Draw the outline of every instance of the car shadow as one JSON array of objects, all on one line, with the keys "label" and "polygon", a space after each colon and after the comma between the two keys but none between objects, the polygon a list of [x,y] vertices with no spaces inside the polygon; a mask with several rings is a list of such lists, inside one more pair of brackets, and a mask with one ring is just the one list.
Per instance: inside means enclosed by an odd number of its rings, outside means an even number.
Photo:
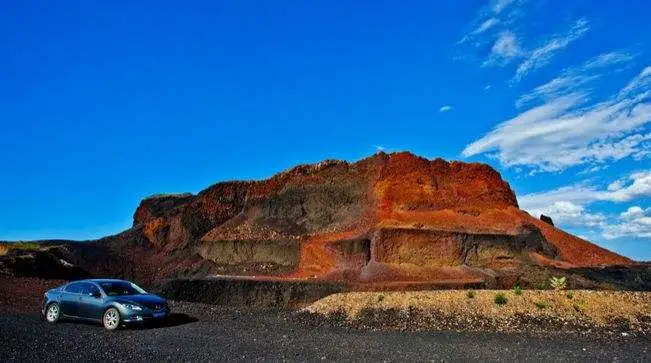
[{"label": "car shadow", "polygon": [[200,320],[195,317],[193,317],[186,314],[178,313],[171,313],[168,317],[163,320],[146,322],[145,324],[139,324],[127,325],[125,329],[134,330],[144,330],[161,328],[172,327],[193,323]]}]

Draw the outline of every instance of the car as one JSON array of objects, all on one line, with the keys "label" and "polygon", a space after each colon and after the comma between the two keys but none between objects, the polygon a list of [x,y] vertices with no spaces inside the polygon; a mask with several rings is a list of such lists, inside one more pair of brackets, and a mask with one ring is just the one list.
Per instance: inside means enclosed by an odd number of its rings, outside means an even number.
[{"label": "car", "polygon": [[101,323],[108,330],[114,330],[123,325],[135,323],[141,323],[164,320],[170,315],[170,307],[164,298],[147,292],[135,284],[129,281],[114,279],[88,279],[73,281],[45,292],[42,309],[42,313],[48,323],[55,323],[63,319],[83,320]]}]

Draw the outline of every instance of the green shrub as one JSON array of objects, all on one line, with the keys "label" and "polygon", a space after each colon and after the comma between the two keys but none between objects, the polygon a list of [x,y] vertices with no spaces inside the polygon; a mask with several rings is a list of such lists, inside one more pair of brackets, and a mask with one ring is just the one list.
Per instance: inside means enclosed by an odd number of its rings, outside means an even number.
[{"label": "green shrub", "polygon": [[550,305],[545,301],[538,301],[536,302],[535,303],[536,307],[540,310],[547,308]]},{"label": "green shrub", "polygon": [[585,309],[585,303],[583,302],[573,303],[573,307],[575,311],[580,313],[584,313]]},{"label": "green shrub", "polygon": [[514,294],[519,296],[522,295],[523,292],[519,285],[516,285],[514,289]]},{"label": "green shrub", "polygon": [[468,297],[466,298],[473,299],[475,296],[475,291],[471,289],[469,291],[468,289],[466,296]]},{"label": "green shrub", "polygon": [[574,295],[575,294],[571,291],[569,291],[566,293],[566,297],[569,299],[573,299]]},{"label": "green shrub", "polygon": [[381,295],[378,295],[377,300],[378,302],[382,302],[384,300],[385,296],[383,294],[379,294]]},{"label": "green shrub", "polygon": [[502,293],[499,293],[495,295],[494,302],[498,305],[505,305],[508,301],[507,297]]},{"label": "green shrub", "polygon": [[566,277],[551,277],[550,280],[550,284],[553,289],[558,291],[560,290],[564,290],[567,286]]}]

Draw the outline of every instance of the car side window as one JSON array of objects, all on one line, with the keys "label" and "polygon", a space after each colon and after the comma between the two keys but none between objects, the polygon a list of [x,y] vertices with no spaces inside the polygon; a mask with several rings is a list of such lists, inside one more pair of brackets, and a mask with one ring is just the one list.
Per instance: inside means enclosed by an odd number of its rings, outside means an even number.
[{"label": "car side window", "polygon": [[86,295],[94,296],[101,295],[100,291],[98,287],[91,283],[86,283],[85,286],[83,293]]},{"label": "car side window", "polygon": [[77,294],[82,293],[83,283],[72,283],[68,285],[67,285],[65,289],[65,292],[71,293],[75,293]]}]

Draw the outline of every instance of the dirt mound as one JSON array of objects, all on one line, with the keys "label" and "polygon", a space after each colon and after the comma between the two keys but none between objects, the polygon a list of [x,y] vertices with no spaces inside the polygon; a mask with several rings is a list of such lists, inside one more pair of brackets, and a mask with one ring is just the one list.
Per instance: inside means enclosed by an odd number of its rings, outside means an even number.
[{"label": "dirt mound", "polygon": [[66,260],[97,276],[120,276],[155,284],[167,279],[223,275],[271,276],[277,279],[301,279],[345,283],[361,286],[365,284],[401,286],[402,282],[457,285],[476,284],[492,285],[526,280],[531,267],[546,269],[567,269],[611,264],[626,265],[632,261],[562,231],[520,210],[514,193],[498,172],[485,164],[430,160],[403,152],[390,154],[379,153],[354,163],[330,160],[315,164],[298,166],[261,181],[239,181],[218,183],[196,194],[158,195],[144,199],[136,209],[132,228],[117,235],[86,243],[65,244]]}]

